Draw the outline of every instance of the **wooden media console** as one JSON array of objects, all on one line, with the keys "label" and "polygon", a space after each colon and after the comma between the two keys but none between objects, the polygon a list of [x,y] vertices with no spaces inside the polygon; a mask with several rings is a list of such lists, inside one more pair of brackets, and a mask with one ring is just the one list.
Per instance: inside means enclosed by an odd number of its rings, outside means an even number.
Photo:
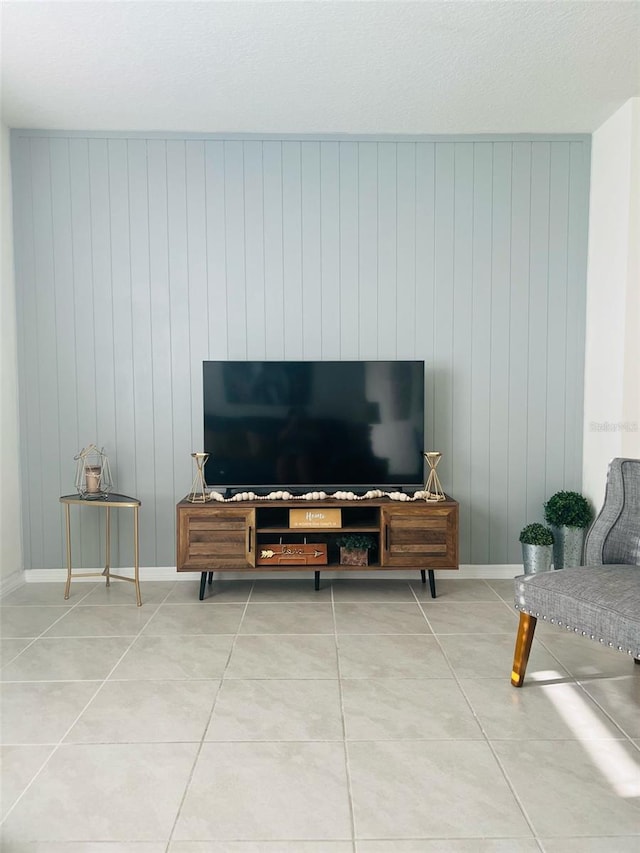
[{"label": "wooden media console", "polygon": [[[319,589],[320,571],[317,563],[310,563],[304,556],[299,563],[294,556],[276,565],[258,565],[257,560],[261,550],[277,542],[286,545],[319,543],[326,546],[327,562],[322,568],[334,571],[362,570],[361,566],[340,565],[337,538],[351,532],[369,534],[375,543],[367,571],[419,569],[423,583],[428,571],[431,594],[435,599],[435,570],[458,570],[458,503],[450,498],[440,502],[410,501],[395,501],[388,498],[377,498],[358,501],[330,499],[322,501],[292,500],[262,500],[195,504],[183,499],[177,506],[177,571],[201,573],[200,600],[204,598],[207,579],[211,584],[214,571],[235,572],[314,571],[315,587]],[[298,509],[311,512],[326,511],[331,508],[341,509],[341,527],[329,529],[290,527],[289,509]]]}]

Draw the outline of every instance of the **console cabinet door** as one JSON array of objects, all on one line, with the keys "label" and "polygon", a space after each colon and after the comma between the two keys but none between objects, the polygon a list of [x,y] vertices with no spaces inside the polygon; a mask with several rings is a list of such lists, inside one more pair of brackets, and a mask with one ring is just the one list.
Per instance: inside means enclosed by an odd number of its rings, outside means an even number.
[{"label": "console cabinet door", "polygon": [[195,506],[178,506],[177,567],[179,571],[196,571],[253,568],[255,564],[255,509],[237,507]]},{"label": "console cabinet door", "polygon": [[449,503],[438,506],[422,504],[411,506],[381,507],[382,534],[381,565],[390,567],[433,568],[458,569],[458,504]]}]

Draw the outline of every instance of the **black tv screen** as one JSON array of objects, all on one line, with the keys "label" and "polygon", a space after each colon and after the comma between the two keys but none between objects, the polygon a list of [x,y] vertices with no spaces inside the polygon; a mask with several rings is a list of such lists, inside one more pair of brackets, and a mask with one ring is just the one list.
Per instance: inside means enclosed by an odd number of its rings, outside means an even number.
[{"label": "black tv screen", "polygon": [[423,485],[424,410],[424,361],[207,361],[203,363],[204,449],[210,455],[205,468],[206,483],[214,488],[243,489],[259,492],[276,488],[292,490],[348,488],[352,490],[418,488]]}]

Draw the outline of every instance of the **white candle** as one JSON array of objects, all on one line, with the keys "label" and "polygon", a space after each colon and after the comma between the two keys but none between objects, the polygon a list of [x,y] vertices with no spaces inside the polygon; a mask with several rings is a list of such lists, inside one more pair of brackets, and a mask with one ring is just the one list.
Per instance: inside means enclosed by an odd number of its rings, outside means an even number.
[{"label": "white candle", "polygon": [[101,475],[101,466],[87,466],[85,469],[86,491],[88,493],[95,494],[99,492],[100,479]]}]

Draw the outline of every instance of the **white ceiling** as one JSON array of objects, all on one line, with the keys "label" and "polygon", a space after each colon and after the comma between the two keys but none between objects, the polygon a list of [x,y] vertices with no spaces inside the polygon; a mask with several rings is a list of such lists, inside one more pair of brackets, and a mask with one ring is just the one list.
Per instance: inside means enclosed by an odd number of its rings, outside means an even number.
[{"label": "white ceiling", "polygon": [[146,130],[219,133],[302,134],[407,134],[591,132],[631,96],[640,95],[640,0],[550,0],[536,3],[525,0],[423,0],[419,2],[242,2],[102,2],[32,2],[2,2],[2,119],[9,127],[78,130]]}]

